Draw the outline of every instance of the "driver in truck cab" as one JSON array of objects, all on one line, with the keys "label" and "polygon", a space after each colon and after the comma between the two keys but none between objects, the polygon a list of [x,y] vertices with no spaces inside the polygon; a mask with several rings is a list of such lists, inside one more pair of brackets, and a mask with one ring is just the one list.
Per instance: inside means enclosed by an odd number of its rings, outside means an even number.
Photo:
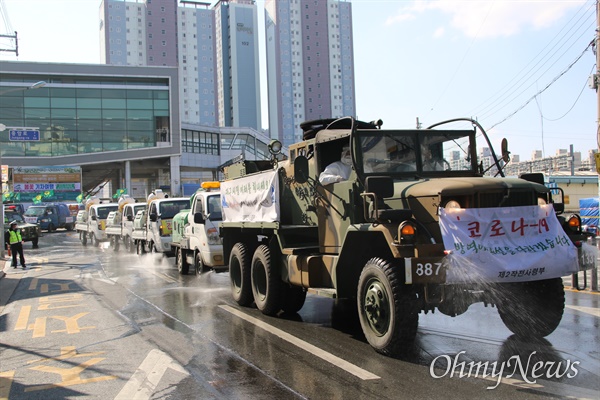
[{"label": "driver in truck cab", "polygon": [[349,145],[345,145],[342,149],[340,161],[336,161],[330,164],[323,170],[319,176],[319,181],[322,185],[326,185],[339,182],[344,181],[348,179],[352,170],[352,160]]}]

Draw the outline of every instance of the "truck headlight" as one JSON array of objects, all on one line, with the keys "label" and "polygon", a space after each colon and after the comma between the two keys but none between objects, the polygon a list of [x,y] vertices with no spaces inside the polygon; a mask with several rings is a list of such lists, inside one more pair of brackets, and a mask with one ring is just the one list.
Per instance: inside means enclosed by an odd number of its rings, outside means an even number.
[{"label": "truck headlight", "polygon": [[449,200],[444,206],[444,208],[454,209],[458,209],[462,207],[461,206],[459,202],[455,200]]},{"label": "truck headlight", "polygon": [[217,245],[221,244],[221,241],[216,228],[211,228],[207,230],[207,236],[208,244],[211,245]]}]

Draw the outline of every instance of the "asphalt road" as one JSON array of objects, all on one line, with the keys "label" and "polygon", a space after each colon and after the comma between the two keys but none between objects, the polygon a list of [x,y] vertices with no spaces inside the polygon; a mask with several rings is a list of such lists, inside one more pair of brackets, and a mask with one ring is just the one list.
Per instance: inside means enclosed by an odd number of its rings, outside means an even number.
[{"label": "asphalt road", "polygon": [[[511,334],[501,321],[495,308],[474,305],[464,314],[453,319],[439,313],[420,315],[418,336],[414,347],[398,360],[376,354],[363,337],[353,305],[309,294],[302,310],[292,317],[264,317],[257,309],[240,307],[231,299],[228,273],[179,276],[172,258],[161,260],[114,251],[106,246],[83,247],[72,232],[59,231],[43,236],[38,250],[26,245],[27,271],[5,267],[6,275],[0,282],[0,398],[21,399],[73,398],[83,396],[106,399],[287,399],[304,398],[319,399],[478,398],[600,398],[599,294],[595,293],[568,291],[565,313],[559,328],[545,339],[527,342]],[[536,378],[513,374],[518,356],[524,369],[541,364]]]}]

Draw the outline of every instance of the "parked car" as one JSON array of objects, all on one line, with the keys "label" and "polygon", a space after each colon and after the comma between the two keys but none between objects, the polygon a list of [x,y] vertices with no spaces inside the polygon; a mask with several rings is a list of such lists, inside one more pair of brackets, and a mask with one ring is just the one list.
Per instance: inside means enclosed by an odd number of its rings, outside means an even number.
[{"label": "parked car", "polygon": [[4,212],[4,222],[3,227],[4,231],[8,230],[11,222],[16,221],[17,223],[17,227],[21,230],[21,234],[23,241],[28,242],[32,242],[33,248],[37,248],[40,235],[40,229],[39,225],[26,222],[21,214],[15,209],[5,207]]}]

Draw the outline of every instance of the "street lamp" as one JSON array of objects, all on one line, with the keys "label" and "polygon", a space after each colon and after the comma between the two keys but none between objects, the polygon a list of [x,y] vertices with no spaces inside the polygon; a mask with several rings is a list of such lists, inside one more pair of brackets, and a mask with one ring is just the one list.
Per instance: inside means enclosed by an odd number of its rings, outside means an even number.
[{"label": "street lamp", "polygon": [[[5,241],[4,218],[4,211],[3,200],[2,202],[2,207],[0,207],[0,221],[2,221],[2,229],[0,229],[0,260],[3,260],[5,256]],[[36,89],[40,88],[46,85],[47,81],[39,81],[29,86],[12,88],[2,91],[0,91],[0,95],[18,91],[24,91]],[[3,193],[3,183],[0,175],[0,195],[4,194]],[[6,126],[0,123],[0,132],[1,132],[6,130]],[[0,150],[0,167],[2,164],[2,154]]]}]

